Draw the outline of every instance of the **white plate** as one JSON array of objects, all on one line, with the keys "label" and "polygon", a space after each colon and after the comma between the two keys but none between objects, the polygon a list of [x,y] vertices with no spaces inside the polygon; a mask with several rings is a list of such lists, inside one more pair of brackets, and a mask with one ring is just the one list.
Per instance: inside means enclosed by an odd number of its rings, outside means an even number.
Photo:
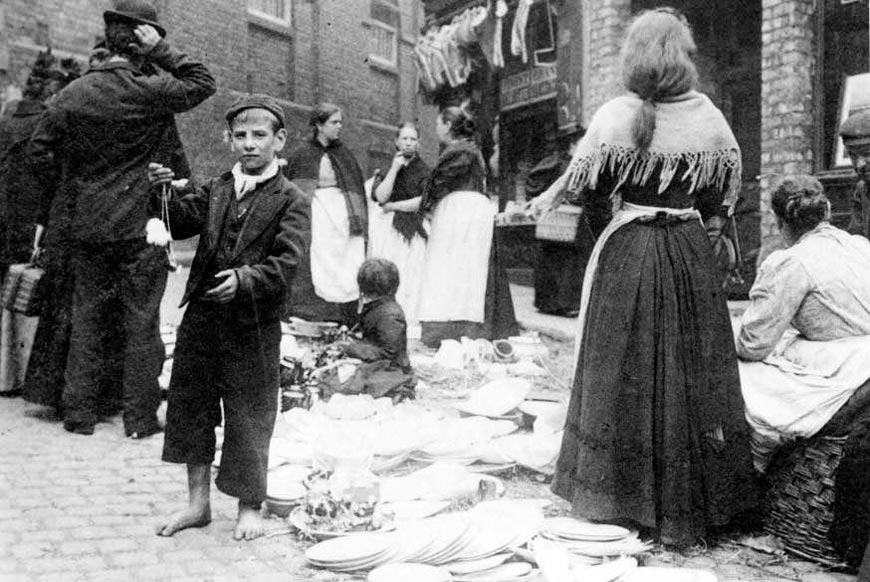
[{"label": "white plate", "polygon": [[490,525],[477,520],[473,527],[473,538],[471,542],[456,558],[462,560],[477,560],[498,554],[506,550],[517,537],[517,531],[513,524],[500,520]]},{"label": "white plate", "polygon": [[503,416],[517,407],[525,398],[531,389],[531,384],[528,380],[520,378],[506,378],[490,382],[474,392],[460,410],[484,416]]},{"label": "white plate", "polygon": [[305,553],[307,559],[320,565],[364,561],[391,551],[391,542],[390,538],[381,534],[366,533],[361,535],[339,537],[323,541],[307,549]]},{"label": "white plate", "polygon": [[561,402],[540,401],[532,400],[526,400],[519,405],[518,409],[529,416],[536,417],[549,414],[554,414],[567,406]]},{"label": "white plate", "polygon": [[282,483],[271,485],[267,488],[267,497],[279,501],[293,501],[304,498],[307,494],[307,488],[301,483],[294,483]]},{"label": "white plate", "polygon": [[629,573],[622,579],[626,582],[717,582],[718,579],[715,573],[709,570],[684,568],[666,567],[638,567]]},{"label": "white plate", "polygon": [[449,506],[451,502],[441,501],[421,501],[401,501],[379,504],[378,509],[381,513],[388,512],[392,512],[397,520],[421,519],[432,516],[440,512]]},{"label": "white plate", "polygon": [[628,537],[631,532],[627,529],[619,526],[586,522],[568,517],[556,517],[545,520],[542,530],[555,536],[568,540],[593,541],[615,541]]},{"label": "white plate", "polygon": [[367,578],[367,582],[449,582],[451,578],[450,574],[446,569],[428,565],[412,563],[395,563],[378,567],[371,571]]},{"label": "white plate", "polygon": [[638,563],[636,559],[632,558],[624,558],[602,564],[575,571],[579,574],[578,579],[587,580],[590,582],[614,582],[622,579],[638,568]]},{"label": "white plate", "polygon": [[383,528],[377,530],[355,531],[343,531],[321,530],[313,529],[309,515],[307,514],[305,506],[300,506],[293,509],[288,518],[291,524],[302,532],[318,540],[327,540],[337,538],[366,536],[372,534],[377,534],[391,531],[395,529],[395,524],[390,524]]},{"label": "white plate", "polygon": [[481,559],[475,560],[465,560],[448,563],[444,567],[453,574],[469,574],[491,569],[502,564],[514,554],[507,552]]},{"label": "white plate", "polygon": [[514,562],[497,566],[488,570],[470,574],[453,576],[454,582],[506,582],[530,576],[533,569],[531,565],[525,562]]}]

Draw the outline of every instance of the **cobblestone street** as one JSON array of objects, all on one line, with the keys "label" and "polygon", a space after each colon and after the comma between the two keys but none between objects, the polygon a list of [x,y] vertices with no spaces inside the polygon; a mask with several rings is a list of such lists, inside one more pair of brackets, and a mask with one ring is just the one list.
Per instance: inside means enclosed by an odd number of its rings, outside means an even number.
[{"label": "cobblestone street", "polygon": [[[286,535],[238,543],[231,539],[236,507],[233,499],[213,491],[213,523],[204,529],[183,531],[172,538],[157,537],[153,529],[163,514],[181,507],[186,499],[185,469],[160,462],[162,435],[141,441],[125,440],[119,419],[98,425],[96,433],[89,437],[69,434],[58,423],[39,418],[19,397],[0,401],[0,490],[6,492],[0,499],[0,580],[6,582],[56,580],[65,582],[147,580],[199,581],[248,580],[299,580],[305,557]],[[314,573],[311,579],[332,580],[336,576],[326,573]],[[283,522],[274,521],[275,528],[283,527]]]},{"label": "cobblestone street", "polygon": [[[331,581],[351,578],[306,567],[303,551],[305,546],[286,533],[285,522],[275,519],[269,522],[274,536],[238,543],[231,538],[236,516],[235,500],[212,489],[213,522],[206,528],[182,531],[171,538],[157,537],[153,531],[163,516],[184,506],[187,493],[184,468],[161,462],[162,435],[139,441],[125,439],[120,417],[98,424],[94,436],[75,435],[64,431],[60,423],[44,416],[44,409],[27,404],[17,397],[0,399],[0,490],[6,493],[0,497],[0,582],[92,582],[163,581],[180,582],[265,581]],[[649,559],[650,564],[714,569],[722,582],[851,582],[854,576],[828,572],[814,564],[768,555],[732,543],[682,554],[656,549]],[[574,332],[575,320],[538,314],[533,308],[530,288],[511,286],[518,318],[526,330],[538,331],[566,346]],[[165,324],[178,324],[181,313],[175,308],[186,278],[186,269],[171,276],[161,314]],[[745,306],[742,302],[731,302],[732,317],[737,317]],[[537,489],[533,496],[545,494],[546,485],[536,484]],[[557,376],[566,376],[567,367],[556,367]]]}]

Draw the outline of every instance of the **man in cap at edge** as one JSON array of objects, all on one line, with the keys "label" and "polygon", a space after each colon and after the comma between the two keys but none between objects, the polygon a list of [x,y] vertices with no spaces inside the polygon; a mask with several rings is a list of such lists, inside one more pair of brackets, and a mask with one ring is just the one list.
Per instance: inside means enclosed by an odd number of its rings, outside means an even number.
[{"label": "man in cap at edge", "polygon": [[843,123],[840,129],[840,134],[859,180],[856,186],[852,201],[851,215],[850,222],[846,230],[852,234],[859,234],[870,239],[870,194],[868,194],[868,179],[870,179],[870,110],[863,110],[851,114]]},{"label": "man in cap at edge", "polygon": [[[112,56],[65,89],[48,110],[31,140],[30,150],[44,180],[76,202],[71,221],[72,267],[75,279],[71,338],[63,400],[65,430],[81,434],[92,434],[96,423],[100,380],[107,370],[104,346],[112,334],[105,322],[121,312],[118,325],[122,336],[124,425],[127,436],[141,439],[161,431],[155,414],[161,400],[158,382],[163,357],[154,347],[159,338],[159,307],[166,281],[166,258],[163,250],[147,244],[145,237],[149,197],[148,162],[170,164],[176,151],[177,136],[174,132],[174,114],[190,110],[215,93],[215,81],[205,66],[169,46],[153,5],[142,0],[116,0],[115,9],[104,12],[106,45]],[[152,76],[144,72],[151,64],[169,74]]]}]

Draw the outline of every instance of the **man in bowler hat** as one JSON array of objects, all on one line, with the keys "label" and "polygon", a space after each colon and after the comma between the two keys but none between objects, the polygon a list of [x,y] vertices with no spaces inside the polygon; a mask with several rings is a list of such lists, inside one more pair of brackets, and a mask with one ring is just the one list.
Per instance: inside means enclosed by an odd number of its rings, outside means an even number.
[{"label": "man in bowler hat", "polygon": [[[63,398],[64,428],[73,433],[92,434],[98,418],[99,385],[108,368],[105,346],[112,334],[105,322],[115,319],[122,339],[117,347],[123,359],[123,420],[127,437],[143,438],[161,431],[156,414],[160,401],[159,376],[164,355],[159,351],[159,308],[167,277],[165,251],[147,244],[145,236],[149,200],[148,163],[152,161],[170,165],[177,150],[174,115],[194,108],[215,92],[215,81],[206,67],[169,45],[154,6],[143,0],[116,0],[114,9],[104,12],[106,44],[111,57],[65,88],[48,110],[31,140],[30,150],[50,191],[74,201],[70,229],[74,283],[72,330]],[[148,74],[153,66],[168,74]]]}]

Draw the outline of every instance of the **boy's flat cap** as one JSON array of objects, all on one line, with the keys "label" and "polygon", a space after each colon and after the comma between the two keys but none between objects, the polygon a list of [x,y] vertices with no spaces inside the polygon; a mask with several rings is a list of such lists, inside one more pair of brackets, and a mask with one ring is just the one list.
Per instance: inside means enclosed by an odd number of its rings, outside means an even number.
[{"label": "boy's flat cap", "polygon": [[840,128],[840,134],[845,144],[870,141],[870,110],[865,109],[851,114],[843,123]]},{"label": "boy's flat cap", "polygon": [[248,94],[241,97],[234,102],[227,111],[225,116],[227,123],[231,123],[234,118],[243,110],[255,108],[267,110],[275,116],[278,120],[281,128],[285,128],[285,115],[282,107],[275,98],[265,94]]}]

